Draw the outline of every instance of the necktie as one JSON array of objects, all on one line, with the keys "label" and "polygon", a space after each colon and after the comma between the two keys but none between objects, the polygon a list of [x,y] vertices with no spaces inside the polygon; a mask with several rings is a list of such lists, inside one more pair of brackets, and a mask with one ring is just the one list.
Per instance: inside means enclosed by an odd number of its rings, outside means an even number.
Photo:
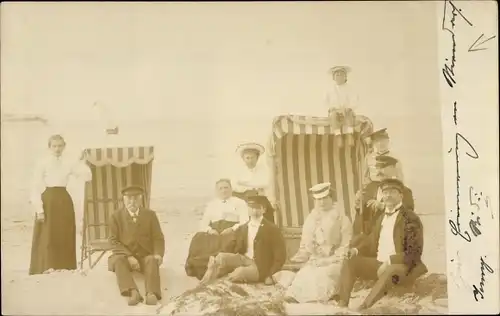
[{"label": "necktie", "polygon": [[134,212],[133,211],[131,215],[134,222],[134,224],[137,220],[137,216],[138,217],[137,211]]}]

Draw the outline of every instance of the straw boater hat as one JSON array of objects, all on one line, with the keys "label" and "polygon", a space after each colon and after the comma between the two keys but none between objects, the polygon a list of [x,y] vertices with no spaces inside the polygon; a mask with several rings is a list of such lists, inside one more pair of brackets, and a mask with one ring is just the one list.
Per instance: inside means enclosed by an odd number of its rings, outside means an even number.
[{"label": "straw boater hat", "polygon": [[260,155],[258,156],[262,155],[265,151],[265,148],[261,145],[257,143],[253,142],[248,142],[250,143],[245,143],[241,144],[236,148],[236,152],[241,156],[243,155],[245,151],[249,151],[248,150],[257,152]]},{"label": "straw boater hat", "polygon": [[334,66],[329,69],[329,73],[332,74],[333,74],[338,71],[342,70],[346,72],[347,73],[351,72],[351,67],[347,66]]},{"label": "straw boater hat", "polygon": [[317,184],[310,188],[309,191],[312,192],[313,197],[316,199],[321,199],[327,196],[331,191],[331,183],[326,182],[328,183],[323,183]]}]

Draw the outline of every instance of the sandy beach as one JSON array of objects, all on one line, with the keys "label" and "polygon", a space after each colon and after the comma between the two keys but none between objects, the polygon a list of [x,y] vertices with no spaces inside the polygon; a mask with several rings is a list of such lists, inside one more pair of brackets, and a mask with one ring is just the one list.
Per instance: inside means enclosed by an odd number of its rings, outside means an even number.
[{"label": "sandy beach", "polygon": [[[32,228],[32,218],[18,214],[5,215],[2,219],[2,295],[3,313],[14,315],[97,315],[110,314],[114,315],[155,314],[157,308],[144,305],[129,307],[124,299],[118,293],[114,274],[107,271],[106,260],[102,260],[93,270],[89,271],[87,265],[83,271],[67,272],[56,272],[46,275],[28,276],[28,270]],[[167,304],[169,300],[196,286],[198,280],[185,276],[184,264],[190,239],[196,229],[202,210],[202,199],[176,200],[156,198],[152,202],[152,206],[158,213],[167,242],[167,247],[164,264],[161,270],[164,293],[163,303]],[[432,260],[441,257],[440,253],[444,250],[444,244],[435,241],[443,238],[437,232],[434,236],[426,235],[426,249],[424,257],[431,271],[445,273],[445,268],[439,260]],[[444,226],[431,224],[442,221],[441,216],[427,216],[423,218],[427,230]],[[307,304],[301,310],[310,311],[312,307]],[[2,210],[7,210],[11,207],[2,205]]]},{"label": "sandy beach", "polygon": [[[88,271],[88,263],[82,271],[67,272],[55,272],[46,275],[28,276],[28,272],[33,222],[33,217],[27,200],[32,167],[41,151],[45,135],[50,129],[36,123],[10,123],[3,124],[2,151],[2,297],[3,313],[19,315],[51,315],[154,314],[157,308],[143,305],[131,308],[127,306],[125,299],[118,294],[114,273],[108,272],[105,258],[92,270]],[[196,230],[203,211],[203,206],[212,196],[211,172],[202,173],[202,168],[187,170],[176,168],[176,163],[168,154],[168,147],[162,146],[161,137],[150,138],[156,145],[157,155],[155,159],[151,206],[158,214],[166,240],[167,247],[162,272],[164,295],[162,302],[166,304],[169,300],[196,286],[198,280],[185,276],[184,265],[190,240]],[[425,244],[424,259],[432,273],[446,273],[443,215],[428,214],[422,217],[425,229]],[[79,184],[72,183],[69,189],[75,201],[79,199]],[[213,159],[220,159],[216,153],[209,153]],[[81,209],[77,209],[77,221],[81,215]],[[189,158],[189,153],[179,153]],[[197,178],[193,175],[197,172],[201,176]],[[80,246],[80,238],[77,242],[78,250]],[[131,143],[140,139],[130,139]]]}]

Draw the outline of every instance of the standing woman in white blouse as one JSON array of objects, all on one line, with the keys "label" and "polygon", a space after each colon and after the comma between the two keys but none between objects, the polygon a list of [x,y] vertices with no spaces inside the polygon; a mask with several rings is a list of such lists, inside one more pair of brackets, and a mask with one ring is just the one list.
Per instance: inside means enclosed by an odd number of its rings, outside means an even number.
[{"label": "standing woman in white blouse", "polygon": [[271,179],[269,171],[264,165],[258,163],[259,158],[264,154],[265,148],[261,145],[257,143],[245,143],[238,146],[236,151],[240,156],[244,163],[232,181],[233,185],[233,195],[244,200],[249,196],[253,196],[257,195],[266,197],[264,218],[274,224],[274,209],[270,200],[274,200],[272,191],[271,190]]},{"label": "standing woman in white blouse", "polygon": [[48,269],[59,270],[63,269],[72,270],[77,268],[76,255],[76,229],[74,205],[71,197],[66,188],[70,176],[79,176],[85,181],[90,181],[92,177],[91,171],[85,162],[85,156],[83,152],[79,162],[69,161],[62,155],[66,144],[64,138],[59,135],[54,135],[49,138],[48,145],[50,154],[39,162],[35,171],[31,199],[31,203],[35,209],[35,224],[33,236],[30,268],[29,275],[45,273]]}]

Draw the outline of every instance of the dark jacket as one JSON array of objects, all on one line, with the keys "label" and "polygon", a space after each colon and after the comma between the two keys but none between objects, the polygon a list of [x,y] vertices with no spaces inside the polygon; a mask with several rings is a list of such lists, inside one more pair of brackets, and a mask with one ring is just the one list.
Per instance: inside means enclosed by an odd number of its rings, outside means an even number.
[{"label": "dark jacket", "polygon": [[[360,209],[356,207],[356,216],[354,226],[354,234],[356,235],[361,232],[364,232],[365,234],[369,234],[372,228],[373,224],[374,216],[377,211],[368,207],[367,202],[370,200],[376,200],[378,192],[381,182],[377,181],[373,181],[368,183],[363,190],[363,195],[362,199],[363,205],[363,212],[364,213],[360,214]],[[415,206],[413,197],[412,190],[405,186],[403,194],[403,205],[406,209],[410,210],[414,210]]]},{"label": "dark jacket", "polygon": [[[410,271],[419,266],[418,270],[428,272],[421,259],[424,244],[423,235],[423,225],[418,215],[414,212],[402,206],[398,212],[394,227],[393,238],[396,253],[390,257],[391,264],[405,264]],[[376,213],[375,223],[372,231],[369,235],[365,235],[354,244],[352,246],[362,252],[377,256],[380,235],[384,214],[383,210]]]},{"label": "dark jacket", "polygon": [[[254,259],[259,272],[259,280],[263,281],[277,272],[280,271],[287,259],[285,241],[280,229],[275,225],[264,218],[263,219],[255,237],[254,246]],[[234,253],[244,254],[247,252],[248,238],[248,222],[247,224],[240,226],[236,232],[236,237],[234,245]]]},{"label": "dark jacket", "polygon": [[134,256],[138,258],[142,258],[151,255],[159,255],[163,257],[165,250],[165,240],[156,213],[152,210],[141,208],[136,222],[135,223],[127,210],[123,208],[117,211],[111,216],[110,223],[110,232],[109,241],[112,246],[112,254],[108,260],[109,269],[114,272],[114,263],[116,256],[120,255],[129,256]]}]

